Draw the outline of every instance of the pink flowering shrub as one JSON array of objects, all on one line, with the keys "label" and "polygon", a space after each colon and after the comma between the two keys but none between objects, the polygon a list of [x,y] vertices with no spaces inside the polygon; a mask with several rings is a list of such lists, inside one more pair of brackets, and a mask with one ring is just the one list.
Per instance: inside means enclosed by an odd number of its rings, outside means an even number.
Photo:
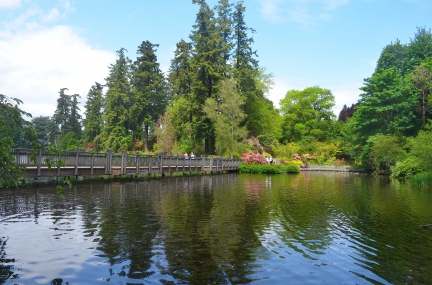
[{"label": "pink flowering shrub", "polygon": [[87,142],[86,144],[86,148],[92,149],[93,148],[93,144],[91,142]]},{"label": "pink flowering shrub", "polygon": [[299,161],[301,160],[301,156],[299,154],[295,153],[296,154],[292,154],[293,159]]},{"label": "pink flowering shrub", "polygon": [[243,163],[246,164],[266,164],[266,160],[265,156],[261,154],[259,154],[251,153],[253,154],[245,153],[242,155]]}]

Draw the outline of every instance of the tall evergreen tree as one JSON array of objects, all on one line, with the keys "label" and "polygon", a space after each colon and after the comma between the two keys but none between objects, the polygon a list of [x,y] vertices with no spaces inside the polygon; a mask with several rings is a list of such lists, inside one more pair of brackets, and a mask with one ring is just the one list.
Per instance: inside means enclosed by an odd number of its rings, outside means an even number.
[{"label": "tall evergreen tree", "polygon": [[233,14],[232,16],[233,5],[227,0],[219,0],[217,4],[214,9],[219,17],[216,18],[217,30],[221,34],[221,39],[220,47],[222,50],[224,60],[223,64],[226,65],[221,69],[225,77],[229,77],[231,69],[230,65],[230,61],[232,56],[233,42],[233,32],[232,28],[233,24]]},{"label": "tall evergreen tree", "polygon": [[129,111],[132,105],[132,101],[130,79],[130,59],[125,55],[126,49],[122,48],[116,52],[118,56],[115,63],[110,65],[109,70],[109,75],[106,79],[108,89],[106,93],[106,107],[104,111],[104,126],[102,131],[103,143],[104,147],[117,151],[121,148],[127,149],[132,142],[131,137],[129,137],[129,130],[131,130],[131,115]]},{"label": "tall evergreen tree", "polygon": [[216,23],[213,12],[204,0],[193,0],[193,3],[197,3],[200,5],[193,31],[190,37],[193,43],[193,57],[191,63],[192,68],[195,72],[193,77],[192,92],[192,100],[196,103],[198,107],[195,112],[197,117],[198,127],[196,131],[197,135],[194,139],[197,141],[205,140],[205,153],[214,153],[214,143],[215,145],[214,129],[210,120],[202,112],[202,107],[206,99],[214,97],[218,90],[220,81],[224,78],[224,68],[226,68],[224,57],[224,52],[221,35],[216,28]]},{"label": "tall evergreen tree", "polygon": [[[174,53],[174,57],[171,62],[168,79],[172,96],[172,104],[173,106],[181,102],[182,109],[180,110],[181,114],[170,112],[170,114],[176,116],[176,120],[173,122],[174,127],[177,131],[177,140],[182,142],[189,142],[187,143],[192,149],[192,145],[196,132],[196,128],[197,110],[199,110],[199,105],[192,99],[192,79],[193,73],[191,65],[192,49],[192,44],[187,42],[182,39],[176,46],[176,49]],[[167,113],[164,117],[168,117]]]},{"label": "tall evergreen tree", "polygon": [[87,97],[87,101],[85,107],[86,111],[85,112],[86,118],[84,121],[84,138],[85,142],[89,142],[93,143],[96,147],[97,150],[99,145],[99,140],[103,125],[103,110],[105,101],[103,95],[103,85],[97,82],[90,88]]},{"label": "tall evergreen tree", "polygon": [[137,130],[139,126],[144,126],[144,147],[145,151],[148,151],[148,143],[149,129],[164,112],[168,101],[165,85],[165,79],[163,74],[159,67],[159,63],[157,62],[156,49],[159,45],[144,40],[139,47],[137,53],[139,55],[132,67],[132,85],[134,93],[134,99],[131,111],[133,115],[134,130]]},{"label": "tall evergreen tree", "polygon": [[76,139],[80,139],[82,135],[81,119],[81,115],[79,113],[80,109],[78,106],[78,98],[80,98],[80,94],[69,95],[65,94],[65,90],[69,90],[66,88],[61,88],[59,92],[59,97],[57,100],[57,107],[53,117],[54,122],[58,125],[59,131],[60,139],[64,138],[68,133],[73,133]]},{"label": "tall evergreen tree", "polygon": [[71,107],[70,109],[71,111],[68,124],[69,123],[71,131],[75,134],[77,139],[80,139],[82,136],[82,127],[81,123],[82,117],[78,111],[80,111],[80,109],[77,105],[81,102],[78,102],[78,98],[80,98],[80,94],[73,94],[75,95],[71,95]]},{"label": "tall evergreen tree", "polygon": [[53,116],[53,118],[55,122],[59,127],[59,131],[61,136],[62,136],[69,132],[70,130],[68,123],[68,118],[69,120],[71,109],[70,111],[71,105],[70,95],[65,95],[65,90],[68,90],[68,88],[61,88],[59,92],[59,97],[57,100],[57,107]]},{"label": "tall evergreen tree", "polygon": [[190,96],[192,92],[191,88],[192,82],[191,58],[192,54],[192,44],[182,40],[176,44],[176,49],[174,53],[174,57],[171,62],[168,79],[173,97],[184,95],[185,96]]},{"label": "tall evergreen tree", "polygon": [[243,4],[243,1],[239,1],[235,6],[235,10],[233,15],[234,59],[234,77],[236,80],[238,91],[246,97],[246,101],[244,107],[245,112],[247,116],[246,124],[250,134],[257,136],[261,134],[256,131],[263,128],[260,127],[260,116],[257,112],[265,102],[265,98],[263,92],[256,85],[256,81],[259,77],[260,73],[258,65],[257,54],[252,48],[253,38],[248,36],[248,30],[254,34],[255,30],[247,27],[245,20],[245,14],[246,8]]}]

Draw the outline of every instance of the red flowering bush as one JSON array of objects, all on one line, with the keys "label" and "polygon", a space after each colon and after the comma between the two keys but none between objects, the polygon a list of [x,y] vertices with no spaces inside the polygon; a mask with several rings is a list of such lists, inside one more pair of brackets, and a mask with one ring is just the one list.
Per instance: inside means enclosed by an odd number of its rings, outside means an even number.
[{"label": "red flowering bush", "polygon": [[87,142],[86,144],[86,148],[92,149],[93,148],[93,144],[91,142]]},{"label": "red flowering bush", "polygon": [[253,154],[245,153],[242,155],[243,163],[246,164],[266,164],[266,160],[265,156],[261,154],[259,154],[251,153]]}]

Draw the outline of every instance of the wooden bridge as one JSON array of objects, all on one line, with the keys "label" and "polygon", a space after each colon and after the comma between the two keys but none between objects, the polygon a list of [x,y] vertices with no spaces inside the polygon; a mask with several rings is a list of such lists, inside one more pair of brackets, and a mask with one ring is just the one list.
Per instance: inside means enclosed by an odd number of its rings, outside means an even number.
[{"label": "wooden bridge", "polygon": [[[40,151],[36,154],[35,160],[31,159],[34,151],[30,149],[14,149],[13,154],[16,164],[25,167],[25,178],[78,176],[117,175],[161,174],[177,172],[205,172],[235,171],[237,167],[242,161],[238,159],[223,158],[210,156],[209,158],[204,156],[186,159],[182,156],[144,155],[137,153],[133,154],[129,154],[124,151],[121,153],[113,153],[109,151],[102,153],[79,151],[65,151],[58,154],[53,154]],[[65,165],[61,167],[53,167],[49,170],[47,160],[54,161],[62,161]]]}]

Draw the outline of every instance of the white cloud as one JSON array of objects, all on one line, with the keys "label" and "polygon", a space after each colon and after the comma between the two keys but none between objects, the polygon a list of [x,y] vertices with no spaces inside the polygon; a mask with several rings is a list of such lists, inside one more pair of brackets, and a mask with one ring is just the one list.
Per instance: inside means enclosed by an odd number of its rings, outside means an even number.
[{"label": "white cloud", "polygon": [[280,14],[280,7],[282,3],[283,5],[283,0],[259,0],[261,7],[261,12],[263,16],[263,18],[272,21],[283,21],[283,17]]},{"label": "white cloud", "polygon": [[77,93],[81,95],[81,106],[86,102],[86,94],[95,81],[104,83],[104,79],[108,74],[108,64],[115,62],[115,53],[93,48],[72,27],[60,25],[49,27],[44,24],[53,21],[62,13],[55,8],[46,13],[37,9],[27,11],[13,21],[4,30],[0,31],[0,93],[21,99],[24,103],[22,109],[36,116],[43,115],[52,116],[56,107],[59,89],[66,87],[70,90],[68,94]]},{"label": "white cloud", "polygon": [[309,28],[314,25],[320,20],[323,21],[327,21],[331,20],[334,11],[339,8],[349,3],[349,0],[258,0],[261,6],[261,11],[263,18],[269,21],[274,22],[291,21],[300,24],[301,27],[305,28]]},{"label": "white cloud", "polygon": [[0,9],[9,9],[19,7],[21,4],[21,0],[0,0]]}]

